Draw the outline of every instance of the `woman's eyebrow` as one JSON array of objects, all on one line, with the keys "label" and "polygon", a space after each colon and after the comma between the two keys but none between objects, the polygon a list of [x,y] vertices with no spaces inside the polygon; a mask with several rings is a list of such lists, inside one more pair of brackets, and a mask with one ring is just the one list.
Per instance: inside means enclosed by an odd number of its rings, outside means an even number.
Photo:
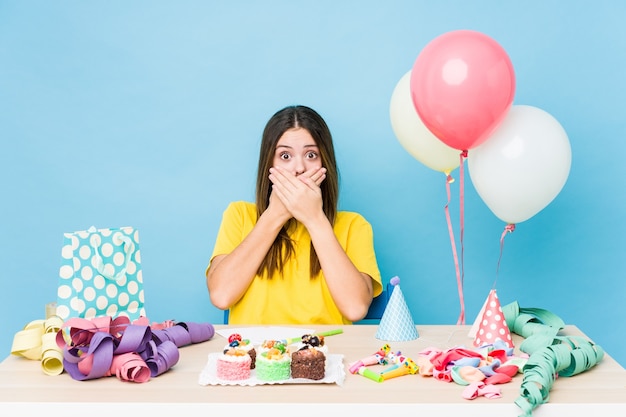
[{"label": "woman's eyebrow", "polygon": [[[284,144],[280,144],[276,146],[276,149],[283,148],[294,149],[294,147],[289,145]],[[316,144],[306,144],[308,145],[304,145],[303,148],[318,148],[318,145]]]}]

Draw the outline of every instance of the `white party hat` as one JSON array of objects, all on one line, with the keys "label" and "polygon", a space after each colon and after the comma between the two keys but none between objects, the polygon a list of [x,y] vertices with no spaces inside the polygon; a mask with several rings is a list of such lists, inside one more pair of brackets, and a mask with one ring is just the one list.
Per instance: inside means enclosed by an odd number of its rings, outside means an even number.
[{"label": "white party hat", "polygon": [[377,339],[388,341],[405,341],[417,339],[419,336],[414,322],[403,295],[399,284],[400,280],[398,276],[391,278],[390,282],[393,286],[393,290],[382,317],[376,335]]}]

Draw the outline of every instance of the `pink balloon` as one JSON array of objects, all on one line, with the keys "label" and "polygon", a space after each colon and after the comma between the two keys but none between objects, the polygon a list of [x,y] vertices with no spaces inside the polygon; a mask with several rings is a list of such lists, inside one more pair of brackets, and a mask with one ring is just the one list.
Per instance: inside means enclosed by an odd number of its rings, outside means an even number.
[{"label": "pink balloon", "polygon": [[460,150],[468,150],[482,144],[503,120],[512,104],[515,91],[515,77],[512,64],[505,50],[491,38],[479,32],[467,30],[459,30],[446,33],[432,40],[419,54],[412,69],[410,84],[412,101],[421,119],[428,129],[440,140],[450,147]]},{"label": "pink balloon", "polygon": [[410,71],[403,75],[393,91],[390,103],[390,118],[392,128],[399,142],[408,153],[420,162],[430,168],[448,175],[460,165],[460,152],[446,145],[427,129],[419,117],[412,102],[410,90]]}]

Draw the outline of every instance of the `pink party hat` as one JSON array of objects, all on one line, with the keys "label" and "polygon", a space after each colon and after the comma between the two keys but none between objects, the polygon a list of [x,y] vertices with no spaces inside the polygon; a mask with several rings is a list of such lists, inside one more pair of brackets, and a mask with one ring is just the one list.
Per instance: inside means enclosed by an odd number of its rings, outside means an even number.
[{"label": "pink party hat", "polygon": [[505,343],[508,347],[513,348],[514,346],[510,332],[507,324],[497,295],[495,289],[492,289],[481,311],[480,321],[476,320],[477,328],[473,344],[477,347],[492,344],[499,340]]},{"label": "pink party hat", "polygon": [[414,322],[399,285],[400,280],[397,276],[390,279],[390,283],[393,287],[393,290],[381,319],[376,335],[377,339],[388,341],[405,341],[417,339],[419,336]]}]

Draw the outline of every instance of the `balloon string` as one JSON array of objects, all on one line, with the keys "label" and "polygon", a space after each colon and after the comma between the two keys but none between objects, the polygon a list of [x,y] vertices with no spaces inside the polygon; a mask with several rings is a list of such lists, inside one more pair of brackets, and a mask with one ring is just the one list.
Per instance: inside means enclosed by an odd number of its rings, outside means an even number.
[{"label": "balloon string", "polygon": [[452,227],[450,214],[449,211],[449,204],[451,199],[450,184],[455,180],[448,174],[446,177],[446,181],[447,203],[445,206],[445,211],[448,228],[452,249],[457,279],[457,283],[459,295],[461,310],[460,315],[458,319],[457,324],[465,324],[465,314],[463,290],[463,286],[461,281],[459,265],[453,229]]},{"label": "balloon string", "polygon": [[[460,183],[459,187],[460,201],[459,200],[460,208],[460,234],[461,256],[461,285],[464,286],[464,161],[468,155],[467,149],[460,152],[460,170]],[[463,311],[462,323],[460,324],[465,324],[465,316]]]},{"label": "balloon string", "polygon": [[500,264],[502,257],[504,245],[504,240],[505,236],[509,233],[512,233],[515,229],[515,224],[507,224],[504,229],[500,239],[500,253],[497,265],[496,274],[496,278],[494,281],[493,288],[495,289],[499,271],[500,265]]}]

